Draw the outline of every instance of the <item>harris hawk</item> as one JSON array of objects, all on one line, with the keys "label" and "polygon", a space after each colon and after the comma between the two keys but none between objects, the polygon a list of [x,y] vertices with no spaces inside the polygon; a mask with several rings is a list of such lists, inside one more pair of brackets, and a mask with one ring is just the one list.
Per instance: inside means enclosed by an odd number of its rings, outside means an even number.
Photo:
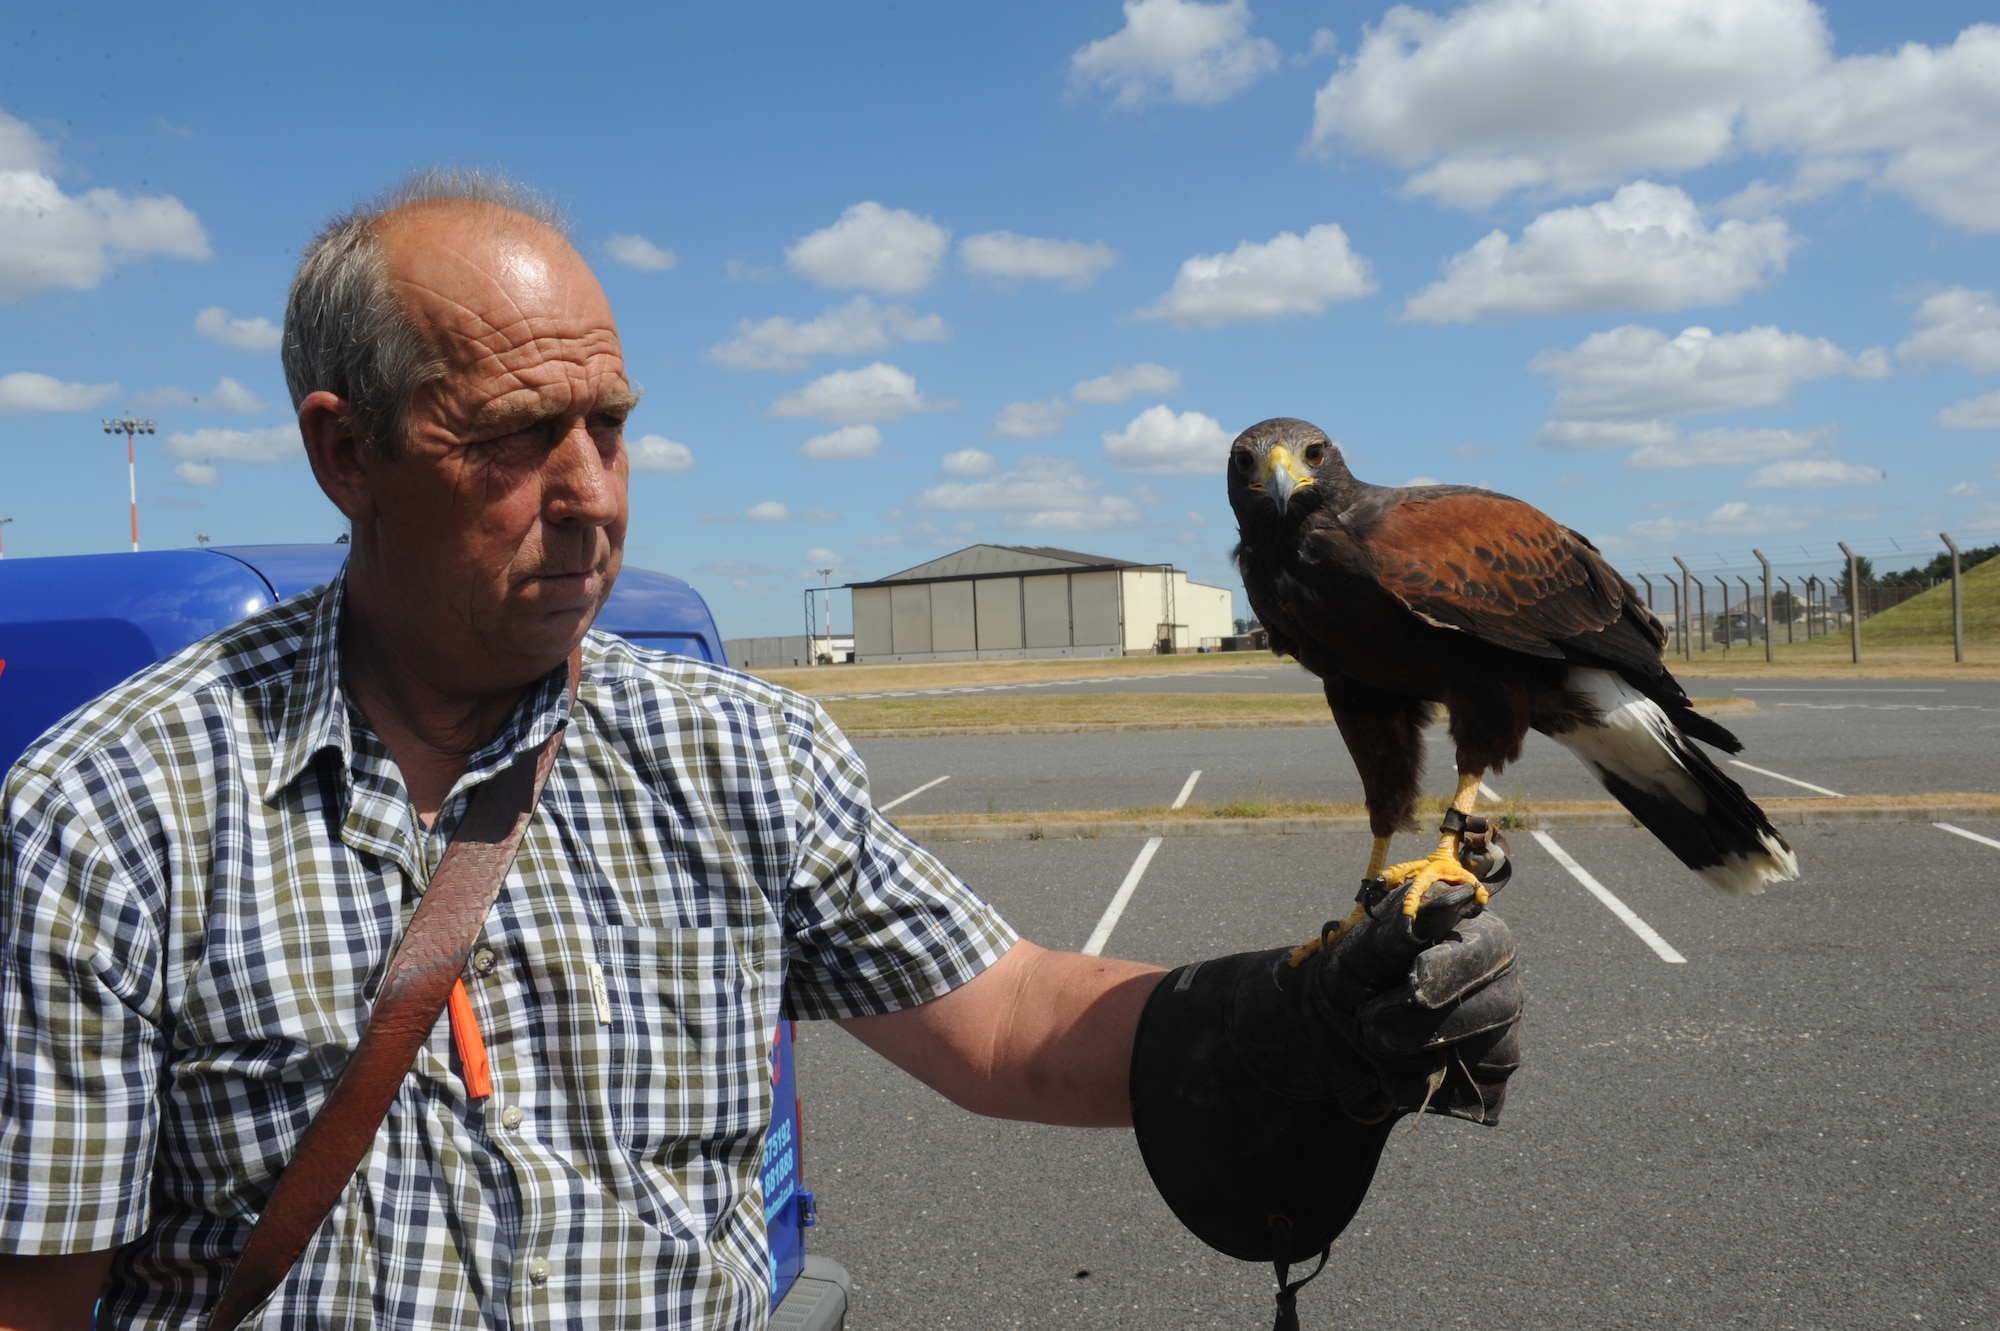
[{"label": "harris hawk", "polygon": [[[1666,629],[1588,540],[1524,502],[1472,486],[1381,487],[1355,479],[1329,437],[1303,419],[1275,418],[1250,427],[1234,440],[1228,462],[1228,491],[1241,536],[1235,555],[1250,603],[1276,652],[1292,656],[1323,680],[1326,699],[1361,777],[1374,843],[1365,878],[1395,887],[1414,879],[1404,910],[1414,914],[1424,892],[1437,881],[1485,890],[1458,858],[1465,815],[1472,815],[1482,777],[1519,757],[1527,731],[1538,730],[1576,754],[1623,806],[1687,866],[1718,888],[1735,894],[1797,876],[1796,856],[1759,807],[1691,741],[1735,753],[1743,746],[1731,732],[1698,712],[1663,663]],[[1386,866],[1390,836],[1413,819],[1433,704],[1447,707],[1459,781],[1439,847],[1424,860]]]}]

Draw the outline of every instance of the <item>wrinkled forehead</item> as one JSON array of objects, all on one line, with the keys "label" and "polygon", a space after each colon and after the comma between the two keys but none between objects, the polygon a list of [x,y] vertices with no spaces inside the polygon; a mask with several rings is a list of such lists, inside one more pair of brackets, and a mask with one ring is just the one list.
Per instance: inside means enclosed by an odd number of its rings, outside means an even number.
[{"label": "wrinkled forehead", "polygon": [[380,222],[390,285],[420,331],[447,363],[466,365],[512,348],[526,350],[543,343],[585,340],[616,353],[616,326],[606,297],[586,263],[561,236],[535,220],[493,205],[456,201],[416,204],[390,214]]}]

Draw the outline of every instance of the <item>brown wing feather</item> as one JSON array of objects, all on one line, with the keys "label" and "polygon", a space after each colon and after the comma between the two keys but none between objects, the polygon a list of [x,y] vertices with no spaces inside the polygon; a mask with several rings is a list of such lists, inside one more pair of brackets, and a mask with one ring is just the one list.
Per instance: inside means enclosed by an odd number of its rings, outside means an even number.
[{"label": "brown wing feather", "polygon": [[1626,598],[1623,581],[1584,539],[1526,503],[1496,494],[1460,492],[1411,497],[1388,508],[1361,540],[1373,559],[1380,584],[1425,618],[1517,650],[1558,656],[1553,644],[1602,631],[1620,620]]}]

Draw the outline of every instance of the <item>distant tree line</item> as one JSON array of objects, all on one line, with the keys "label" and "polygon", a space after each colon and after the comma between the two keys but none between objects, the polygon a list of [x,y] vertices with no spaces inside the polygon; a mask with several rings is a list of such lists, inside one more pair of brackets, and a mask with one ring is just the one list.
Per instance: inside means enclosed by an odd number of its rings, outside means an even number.
[{"label": "distant tree line", "polygon": [[[1861,586],[1885,585],[1890,586],[1927,587],[1949,578],[1951,570],[1951,555],[1947,552],[1941,552],[1924,565],[1877,576],[1868,557],[1856,558],[1856,571]],[[1962,550],[1960,561],[1961,571],[1966,571],[2000,554],[2000,544]],[[1848,570],[1843,566],[1833,573],[1831,580],[1836,586],[1845,586]]]}]

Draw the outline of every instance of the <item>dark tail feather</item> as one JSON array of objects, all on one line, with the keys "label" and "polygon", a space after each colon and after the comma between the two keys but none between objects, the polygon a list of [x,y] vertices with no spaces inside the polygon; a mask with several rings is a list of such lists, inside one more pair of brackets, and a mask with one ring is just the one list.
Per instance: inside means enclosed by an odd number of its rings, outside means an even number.
[{"label": "dark tail feather", "polygon": [[[1593,769],[1610,793],[1688,867],[1719,889],[1735,893],[1761,891],[1764,882],[1796,878],[1799,866],[1791,849],[1760,808],[1692,742],[1662,707],[1610,672],[1577,670],[1571,673],[1571,688],[1594,704],[1598,717],[1551,736],[1574,752]],[[1727,740],[1732,751],[1742,747],[1731,734],[1706,718],[1695,719]]]}]

